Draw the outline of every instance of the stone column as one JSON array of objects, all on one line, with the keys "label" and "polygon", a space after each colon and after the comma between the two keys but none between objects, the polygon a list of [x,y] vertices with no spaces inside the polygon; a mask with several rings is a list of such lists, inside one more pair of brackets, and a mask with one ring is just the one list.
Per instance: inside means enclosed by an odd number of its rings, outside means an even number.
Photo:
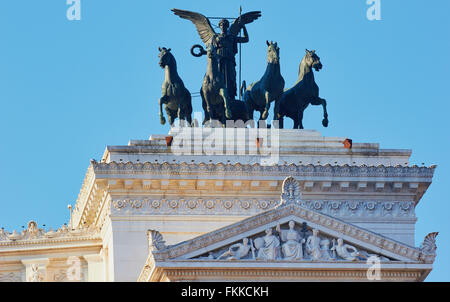
[{"label": "stone column", "polygon": [[88,274],[87,281],[90,282],[106,282],[105,259],[103,249],[102,250],[100,254],[85,255],[83,256],[86,261],[87,261],[88,265]]}]

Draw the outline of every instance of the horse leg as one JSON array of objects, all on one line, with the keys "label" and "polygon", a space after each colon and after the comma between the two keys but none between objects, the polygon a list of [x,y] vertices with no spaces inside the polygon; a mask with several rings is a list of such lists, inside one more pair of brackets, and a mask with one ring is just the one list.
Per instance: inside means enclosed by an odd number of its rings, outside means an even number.
[{"label": "horse leg", "polygon": [[182,119],[186,121],[188,125],[186,126],[191,127],[192,125],[192,116],[191,118],[192,110],[192,100],[190,92],[186,89],[185,92],[184,96],[182,99],[180,106]]},{"label": "horse leg", "polygon": [[280,100],[278,97],[276,100],[275,98],[274,111],[274,120],[276,120],[280,119],[280,115],[279,111],[280,105]]},{"label": "horse leg", "polygon": [[175,121],[177,112],[166,107],[166,111],[168,118],[169,125],[172,127],[174,122]]},{"label": "horse leg", "polygon": [[201,88],[200,93],[202,101],[202,107],[204,111],[205,117],[204,115],[204,119],[202,123],[204,126],[205,124],[210,118],[209,109],[207,105],[205,97],[202,89]]},{"label": "horse leg", "polygon": [[184,118],[184,113],[181,107],[178,107],[177,114],[177,115],[179,122],[179,127],[185,127],[185,124],[186,122]]},{"label": "horse leg", "polygon": [[192,126],[192,117],[190,112],[185,112],[185,113],[184,117],[187,122],[189,126]]},{"label": "horse leg", "polygon": [[293,124],[293,129],[298,129],[299,127],[299,120],[298,116],[294,118],[293,117],[294,126]]},{"label": "horse leg", "polygon": [[324,113],[324,119],[322,120],[322,124],[324,127],[328,127],[328,119],[327,108],[326,110],[327,105],[326,100],[319,97],[315,97],[311,102],[312,105],[322,105]]},{"label": "horse leg", "polygon": [[215,113],[213,108],[210,102],[211,100],[211,93],[207,94],[202,93],[203,97],[206,108],[205,113],[205,118],[204,123],[211,121],[215,118]]},{"label": "horse leg", "polygon": [[232,115],[228,101],[229,101],[229,97],[228,92],[225,88],[221,88],[219,91],[219,93],[223,99],[224,100],[224,104],[225,114],[226,119],[232,119]]},{"label": "horse leg", "polygon": [[303,117],[303,115],[305,108],[301,108],[298,113],[298,129],[304,129],[302,121]]},{"label": "horse leg", "polygon": [[167,104],[168,100],[168,97],[166,96],[162,96],[159,100],[159,110],[160,122],[163,126],[166,122],[166,121],[163,114],[162,110],[163,104]]},{"label": "horse leg", "polygon": [[254,109],[251,101],[249,92],[245,92],[244,97],[243,97],[246,110],[248,114],[248,118],[249,120],[253,120]]},{"label": "horse leg", "polygon": [[191,111],[189,106],[183,106],[179,108],[180,112],[179,114],[180,120],[183,120],[183,124],[184,123],[188,124],[186,126],[190,127],[192,126],[192,122]]},{"label": "horse leg", "polygon": [[280,111],[280,98],[276,98],[278,99],[275,99],[274,112],[274,116],[273,120],[275,120],[279,122],[281,118]]},{"label": "horse leg", "polygon": [[261,116],[261,118],[262,120],[266,120],[268,116],[270,107],[270,94],[267,90],[265,93],[265,100],[266,104],[265,105],[265,109]]},{"label": "horse leg", "polygon": [[264,125],[264,123],[267,128],[267,123],[265,119],[263,117],[264,112],[265,112],[264,110],[260,110],[259,112],[260,114],[260,118],[258,122],[258,127],[256,128],[260,128],[260,126]]}]

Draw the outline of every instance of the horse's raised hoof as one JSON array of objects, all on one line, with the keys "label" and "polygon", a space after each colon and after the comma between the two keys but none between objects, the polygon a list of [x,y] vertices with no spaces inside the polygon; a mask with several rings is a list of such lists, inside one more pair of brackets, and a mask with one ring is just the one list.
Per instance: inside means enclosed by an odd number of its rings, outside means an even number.
[{"label": "horse's raised hoof", "polygon": [[328,123],[329,123],[328,119],[323,119],[322,124],[324,127],[328,127]]},{"label": "horse's raised hoof", "polygon": [[162,116],[161,115],[160,120],[161,125],[164,125],[166,123],[166,119]]}]

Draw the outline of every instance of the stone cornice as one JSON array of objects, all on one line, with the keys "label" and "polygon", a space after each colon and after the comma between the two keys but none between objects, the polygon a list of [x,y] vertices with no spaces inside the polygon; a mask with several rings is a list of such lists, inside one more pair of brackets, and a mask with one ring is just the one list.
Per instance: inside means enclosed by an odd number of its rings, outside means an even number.
[{"label": "stone cornice", "polygon": [[436,166],[427,167],[411,166],[364,166],[354,166],[344,165],[340,166],[324,165],[294,165],[296,164],[267,166],[256,164],[225,164],[221,163],[215,164],[197,163],[153,163],[149,162],[143,163],[118,163],[114,162],[106,163],[98,163],[96,162],[91,165],[96,175],[119,174],[184,174],[201,173],[204,175],[215,175],[220,176],[229,174],[232,175],[247,175],[254,176],[260,174],[272,176],[282,176],[291,175],[295,177],[307,176],[330,177],[371,177],[420,178],[427,179],[431,182]]},{"label": "stone cornice", "polygon": [[0,230],[0,249],[8,249],[16,247],[22,247],[27,246],[38,247],[72,243],[77,242],[86,242],[100,239],[97,229],[92,227],[88,228],[79,228],[71,230],[65,225],[56,231],[51,230],[47,231],[36,228],[37,223],[33,221],[28,223],[28,228],[20,233],[15,231],[11,233],[7,232],[3,229]]},{"label": "stone cornice", "polygon": [[[154,258],[150,256],[147,261],[138,279],[139,282],[158,282],[163,281],[162,278],[166,278],[171,281],[184,280],[213,280],[216,278],[223,280],[229,278],[236,280],[242,279],[247,281],[251,278],[267,278],[271,281],[278,279],[282,280],[285,279],[292,280],[292,278],[299,279],[334,280],[357,279],[368,281],[367,276],[368,265],[366,263],[344,262],[311,262],[305,261],[289,262],[283,263],[279,261],[270,262],[252,261],[219,261],[197,260],[159,261],[155,262]],[[428,264],[401,262],[384,262],[380,264],[380,281],[423,281],[432,269],[432,265]]]},{"label": "stone cornice", "polygon": [[4,249],[8,249],[12,248],[17,247],[23,248],[24,246],[35,247],[40,247],[56,245],[65,244],[77,243],[84,242],[88,243],[92,241],[102,240],[98,237],[88,236],[79,236],[74,238],[68,237],[63,238],[47,239],[42,239],[22,241],[18,241],[0,242],[0,253]]},{"label": "stone cornice", "polygon": [[[368,281],[367,276],[367,265],[358,269],[353,270],[345,269],[311,269],[307,270],[303,269],[291,269],[287,268],[281,269],[277,268],[267,269],[262,268],[256,269],[241,268],[237,269],[231,269],[225,268],[219,269],[205,269],[204,267],[192,268],[166,268],[160,269],[158,276],[152,276],[151,281],[161,281],[160,277],[164,276],[172,281],[207,280],[228,280],[226,279],[247,281],[252,279],[269,281],[278,280],[299,280],[303,279],[308,280],[320,280],[325,281],[330,280],[355,280]],[[380,272],[381,281],[422,281],[428,274],[428,270],[422,270],[418,269],[409,271],[402,269],[382,269]]]},{"label": "stone cornice", "polygon": [[153,257],[151,253],[150,253],[142,270],[139,276],[137,281],[140,282],[148,282],[149,279],[153,273],[155,269],[155,262]]},{"label": "stone cornice", "polygon": [[87,170],[85,177],[72,214],[72,219],[70,223],[75,226],[81,225],[82,216],[85,211],[86,205],[88,201],[95,183],[95,174],[92,163]]},{"label": "stone cornice", "polygon": [[[385,186],[384,182],[392,182],[392,188],[398,181],[400,186],[405,182],[412,184],[409,194],[414,193],[416,203],[423,194],[425,189],[431,182],[436,166],[426,167],[410,166],[381,166],[317,165],[284,165],[266,166],[258,164],[238,164],[173,163],[131,163],[133,162],[123,163],[110,162],[110,163],[92,161],[87,172],[75,207],[72,216],[73,226],[92,225],[99,215],[104,216],[97,210],[104,207],[104,193],[110,190],[110,185],[108,179],[126,179],[149,178],[154,179],[171,177],[176,178],[195,178],[209,179],[213,177],[224,180],[229,179],[256,179],[261,178],[275,180],[280,180],[287,176],[292,175],[301,181],[306,192],[318,181],[322,191],[332,191],[337,189],[329,181],[337,182],[344,181],[338,184],[338,189],[344,191],[350,186],[352,190],[359,190],[370,187],[367,183],[376,182],[376,187],[373,183],[369,190],[392,192],[391,186]],[[348,181],[354,181],[358,183],[356,188],[351,187]],[[112,180],[119,185],[126,186],[126,184]],[[133,185],[140,185],[145,189],[145,182]],[[420,182],[425,185],[418,190]],[[312,183],[308,183],[312,179],[317,179]]]}]

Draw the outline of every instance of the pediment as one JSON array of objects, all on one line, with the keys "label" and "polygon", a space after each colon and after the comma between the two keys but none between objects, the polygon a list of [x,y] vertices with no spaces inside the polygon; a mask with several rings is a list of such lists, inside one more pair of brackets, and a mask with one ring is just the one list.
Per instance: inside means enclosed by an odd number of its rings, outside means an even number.
[{"label": "pediment", "polygon": [[278,261],[366,261],[368,257],[377,256],[383,261],[394,261],[419,262],[420,250],[330,216],[303,207],[297,202],[282,202],[278,207],[217,230],[178,244],[176,245],[152,250],[155,261],[173,261],[188,260],[193,261],[230,260],[243,261],[247,260]]}]

